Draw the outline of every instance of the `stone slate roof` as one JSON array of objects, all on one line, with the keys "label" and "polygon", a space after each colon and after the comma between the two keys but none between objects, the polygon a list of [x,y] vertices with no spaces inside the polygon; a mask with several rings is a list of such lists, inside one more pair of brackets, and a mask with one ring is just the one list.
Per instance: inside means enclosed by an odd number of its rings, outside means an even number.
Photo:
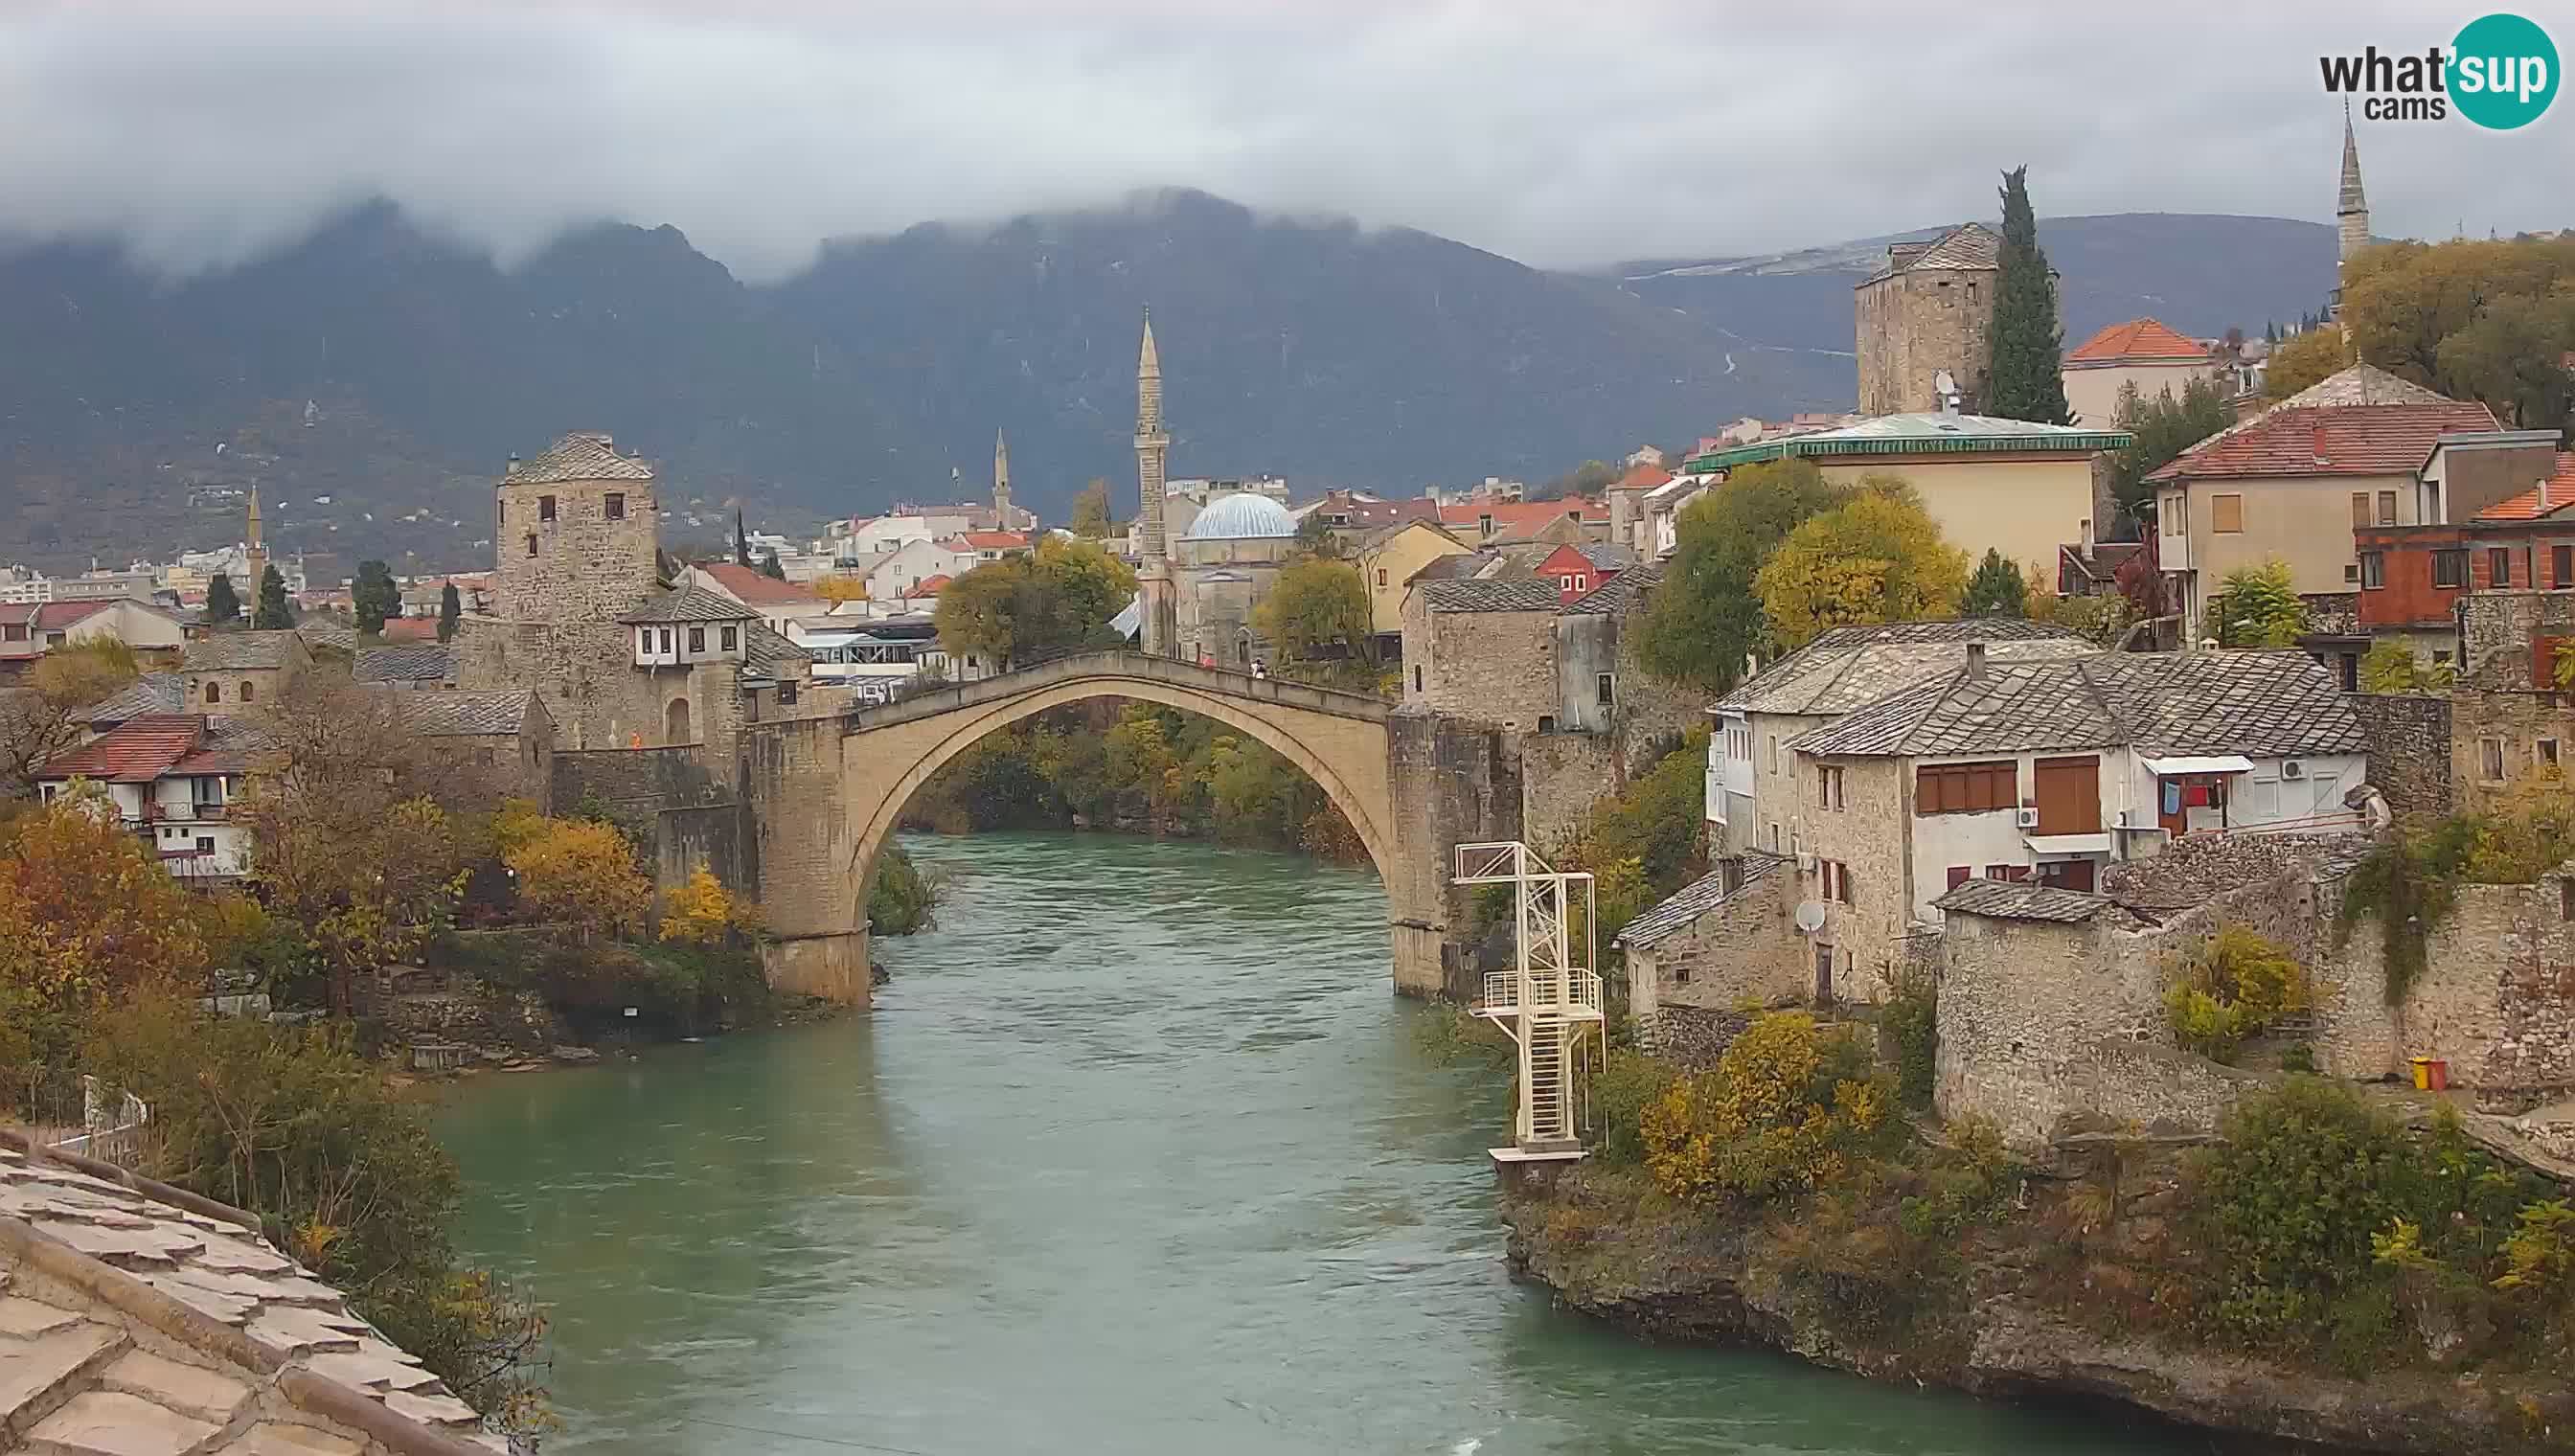
[{"label": "stone slate roof", "polygon": [[1961,666],[1967,642],[1984,642],[1991,661],[2085,656],[2099,651],[2096,645],[2067,630],[2014,618],[1981,618],[1831,629],[1745,683],[1715,706],[1720,711],[1824,716],[1851,712],[1927,677]]},{"label": "stone slate roof", "polygon": [[1970,877],[1931,902],[1942,911],[1971,913],[1996,918],[2076,923],[2089,919],[2114,902],[2106,896],[2050,886],[2031,881],[2004,881]]},{"label": "stone slate roof", "polygon": [[1526,577],[1421,582],[1418,589],[1423,592],[1430,612],[1438,613],[1556,612],[1562,595],[1553,582]]},{"label": "stone slate roof", "polygon": [[604,433],[577,432],[564,436],[549,449],[528,460],[514,462],[505,478],[513,483],[526,484],[620,480],[651,481],[656,477],[646,462],[617,454],[610,436]]},{"label": "stone slate roof", "polygon": [[1724,886],[1721,869],[1714,868],[1629,922],[1615,939],[1614,944],[1644,948],[1660,942],[1712,909],[1759,883],[1786,862],[1783,858],[1752,849],[1741,854],[1742,879],[1730,893]]},{"label": "stone slate roof", "polygon": [[120,723],[145,714],[177,714],[185,709],[185,684],[180,674],[173,672],[157,672],[142,674],[136,682],[108,699],[77,712],[73,717],[78,721],[91,725]]},{"label": "stone slate roof", "polygon": [[294,631],[313,649],[355,652],[358,635],[354,625],[328,618],[316,617],[298,623]]},{"label": "stone slate roof", "polygon": [[18,1133],[0,1134],[0,1433],[14,1433],[11,1449],[60,1453],[194,1453],[198,1456],[428,1456],[504,1446],[427,1369],[351,1311],[343,1294],[267,1244],[252,1216],[95,1162],[38,1158]]},{"label": "stone slate roof", "polygon": [[1918,683],[1792,740],[1793,750],[1824,755],[1881,756],[1942,755],[2128,745],[2153,755],[2234,753],[2252,756],[2365,752],[2368,737],[2345,703],[2333,674],[2301,652],[2288,651],[2134,655],[2102,653],[2080,659],[1987,663],[1979,673],[1961,667]]},{"label": "stone slate roof", "polygon": [[618,620],[624,624],[731,623],[758,621],[758,612],[704,589],[693,586],[651,593]]},{"label": "stone slate roof", "polygon": [[405,727],[425,736],[475,736],[516,734],[523,730],[534,694],[528,689],[464,692],[447,691],[427,692],[384,690]]},{"label": "stone slate roof", "polygon": [[811,662],[812,655],[758,621],[748,624],[745,641],[746,655],[746,672],[757,676],[776,677],[791,676],[794,666]]},{"label": "stone slate roof", "polygon": [[298,634],[292,630],[217,634],[185,646],[181,667],[185,672],[277,670],[287,667],[293,653],[289,645],[297,640]]},{"label": "stone slate roof", "polygon": [[455,672],[454,656],[446,644],[407,644],[361,649],[354,655],[353,680],[359,683],[425,682],[452,682]]},{"label": "stone slate roof", "polygon": [[1659,562],[1624,569],[1606,583],[1564,607],[1563,611],[1576,614],[1625,616],[1643,610],[1651,590],[1662,581],[1663,567]]},{"label": "stone slate roof", "polygon": [[1861,286],[1916,269],[1994,270],[1999,268],[2000,236],[1980,223],[1970,222],[1954,228],[1926,246],[1916,244],[1922,250],[1898,261],[1895,255],[1902,244],[1890,249],[1890,259],[1887,266],[1864,282]]}]

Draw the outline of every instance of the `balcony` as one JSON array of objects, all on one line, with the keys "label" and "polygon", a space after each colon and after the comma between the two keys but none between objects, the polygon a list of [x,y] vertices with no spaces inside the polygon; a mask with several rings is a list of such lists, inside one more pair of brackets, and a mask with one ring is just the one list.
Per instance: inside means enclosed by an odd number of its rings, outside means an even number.
[{"label": "balcony", "polygon": [[[1519,973],[1512,969],[1484,973],[1482,994],[1472,1009],[1478,1015],[1501,1017],[1517,1016],[1524,1010],[1536,1014],[1554,1014],[1570,1020],[1601,1020],[1602,982],[1597,974],[1587,971],[1530,971],[1532,999],[1524,1008],[1519,999]],[[1557,999],[1559,991],[1567,993],[1569,998]]]}]

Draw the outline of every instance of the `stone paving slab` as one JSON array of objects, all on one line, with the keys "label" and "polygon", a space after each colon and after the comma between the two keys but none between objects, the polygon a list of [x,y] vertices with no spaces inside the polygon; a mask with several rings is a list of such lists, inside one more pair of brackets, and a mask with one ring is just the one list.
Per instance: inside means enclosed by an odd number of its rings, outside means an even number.
[{"label": "stone paving slab", "polygon": [[138,1349],[120,1357],[100,1375],[101,1388],[151,1399],[185,1415],[220,1425],[226,1422],[250,1395],[250,1386],[209,1369],[181,1363]]},{"label": "stone paving slab", "polygon": [[124,1392],[94,1391],[81,1394],[42,1421],[28,1434],[26,1449],[41,1456],[184,1456],[220,1429],[217,1425],[191,1418]]},{"label": "stone paving slab", "polygon": [[216,1456],[362,1456],[363,1449],[359,1444],[313,1427],[264,1422],[217,1450]]},{"label": "stone paving slab", "polygon": [[73,1327],[10,1346],[0,1364],[0,1423],[5,1423],[99,1363],[105,1355],[124,1344],[123,1334],[104,1325],[84,1322]]},{"label": "stone paving slab", "polygon": [[0,1338],[31,1339],[78,1323],[81,1317],[73,1312],[28,1299],[11,1296],[0,1298]]}]

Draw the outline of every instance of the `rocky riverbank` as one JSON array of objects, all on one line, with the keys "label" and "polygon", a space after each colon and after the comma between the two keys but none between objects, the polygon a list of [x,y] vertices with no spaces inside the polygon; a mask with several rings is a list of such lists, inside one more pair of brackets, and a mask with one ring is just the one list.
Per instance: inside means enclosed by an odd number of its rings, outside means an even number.
[{"label": "rocky riverbank", "polygon": [[2292,1441],[2341,1450],[2479,1456],[2575,1450],[2575,1404],[2561,1375],[2447,1365],[2473,1342],[2456,1324],[2457,1307],[2432,1291],[2405,1301],[2405,1326],[2418,1347],[2368,1372],[2338,1372],[2175,1339],[2154,1303],[2179,1297],[2152,1272],[2190,1254],[2175,1240],[2181,1146],[2108,1139],[2068,1152],[2061,1165],[2026,1177],[1998,1215],[1956,1230],[1912,1230],[1917,1204],[1865,1213],[1817,1203],[1738,1216],[1689,1208],[1659,1197],[1639,1171],[1582,1165],[1546,1186],[1505,1191],[1509,1263],[1517,1275],[1549,1287],[1564,1305],[1659,1340],[1764,1345],[1871,1378],[1944,1384],[1993,1398],[2104,1401],[2249,1439],[2252,1450]]}]

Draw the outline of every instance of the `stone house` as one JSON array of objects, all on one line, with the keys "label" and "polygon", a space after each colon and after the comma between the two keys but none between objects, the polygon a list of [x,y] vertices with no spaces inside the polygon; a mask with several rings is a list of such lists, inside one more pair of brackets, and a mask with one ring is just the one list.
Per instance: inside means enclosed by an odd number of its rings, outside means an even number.
[{"label": "stone house", "polygon": [[1415,516],[1359,536],[1350,557],[1369,595],[1372,631],[1382,639],[1393,639],[1387,646],[1399,648],[1404,595],[1416,574],[1439,558],[1468,554],[1468,548],[1449,530],[1430,519]]},{"label": "stone house", "polygon": [[1707,805],[1711,846],[1724,854],[1756,849],[1789,853],[1788,814],[1798,800],[1787,742],[1896,691],[1963,665],[1968,643],[1982,644],[1990,662],[2088,656],[2098,651],[2094,644],[2066,630],[2016,619],[1997,618],[1834,628],[1757,674],[1708,710],[1715,721],[1709,745]]},{"label": "stone house", "polygon": [[1710,489],[1710,482],[1706,477],[1687,475],[1665,482],[1644,492],[1638,504],[1641,519],[1637,529],[1637,549],[1640,557],[1658,560],[1667,559],[1675,553],[1681,513]]},{"label": "stone house", "polygon": [[555,732],[540,696],[530,689],[425,693],[387,691],[402,726],[416,736],[420,749],[483,775],[498,794],[529,800],[542,812],[550,812]]},{"label": "stone house", "polygon": [[[1986,399],[1990,361],[1990,337],[2002,239],[1981,223],[1967,223],[1928,241],[1900,242],[1889,246],[1886,266],[1854,288],[1858,411],[1867,417],[1960,408],[1973,409]],[[1954,399],[1939,387],[1944,373],[1955,390]]]},{"label": "stone house", "polygon": [[1873,476],[1897,476],[1911,485],[1947,542],[1975,558],[1991,548],[2016,565],[2041,567],[2056,560],[2062,545],[2084,539],[2096,517],[2096,461],[2130,443],[2130,436],[2106,426],[2066,427],[1967,414],[1915,413],[1875,417],[1847,427],[1759,442],[1693,456],[1684,465],[1685,478],[1717,476],[1744,465],[1793,458],[1809,459],[1829,482],[1851,486]]},{"label": "stone house", "polygon": [[313,667],[313,657],[303,637],[293,630],[217,634],[186,644],[179,667],[187,706],[191,712],[224,715],[258,711],[263,703],[278,703],[294,680]]},{"label": "stone house", "polygon": [[1525,578],[1416,581],[1405,595],[1402,611],[1403,706],[1487,722],[1527,733],[1552,726],[1560,695],[1554,628],[1560,601],[1554,583]]},{"label": "stone house", "polygon": [[2365,781],[2367,736],[2328,671],[2300,652],[2125,655],[1998,663],[1970,643],[1964,666],[1888,696],[1788,743],[1796,777],[1785,852],[1794,855],[1804,898],[1816,906],[1816,998],[1876,999],[1887,990],[1907,940],[1941,924],[1940,896],[1971,877],[2091,889],[2111,862],[2147,857],[2185,835],[2357,830],[2363,817],[2344,800]]},{"label": "stone house", "polygon": [[456,670],[455,658],[448,645],[432,642],[403,644],[356,649],[352,661],[352,680],[358,684],[410,690],[454,689]]},{"label": "stone house", "polygon": [[2157,561],[2178,592],[2189,640],[2210,636],[2211,606],[2228,573],[2279,559],[2289,567],[2298,593],[2313,598],[2366,592],[2356,538],[2340,529],[2422,525],[2428,519],[2418,473],[2443,435],[2494,430],[2492,413],[2482,404],[2457,402],[2368,365],[2355,365],[2186,451],[2146,479],[2157,489]]},{"label": "stone house", "polygon": [[2140,318],[2106,326],[2065,355],[2061,370],[2063,390],[2077,425],[2115,428],[2119,393],[2132,385],[2140,401],[2150,403],[2165,393],[2177,401],[2192,380],[2219,378],[2223,368],[2207,345],[2180,334],[2153,318]]},{"label": "stone house", "polygon": [[1690,1028],[1710,1018],[1733,1015],[1747,1005],[1767,1006],[1804,1001],[1815,987],[1808,948],[1792,924],[1796,885],[1792,860],[1754,851],[1716,859],[1707,873],[1628,923],[1613,943],[1624,951],[1629,1012],[1645,1045],[1663,1051],[1690,1040]]},{"label": "stone house", "polygon": [[1567,498],[1552,501],[1468,500],[1439,506],[1438,521],[1461,541],[1475,547],[1520,543],[1545,543],[1551,545],[1606,541],[1610,530],[1606,505],[1596,498]]},{"label": "stone house", "polygon": [[2378,924],[2364,913],[2345,936],[2338,927],[2348,877],[2371,841],[2277,835],[2185,840],[2154,859],[2116,865],[2098,893],[1974,878],[1943,894],[1935,1102],[1943,1117],[1990,1116],[2013,1145],[2030,1149],[2085,1121],[2206,1133],[2258,1079],[2187,1054],[2174,1045],[2161,999],[2184,958],[2221,925],[2244,924],[2288,951],[2308,972],[2310,1011],[2299,1028],[2321,1073],[2367,1081],[2401,1074],[2415,1055],[2445,1060],[2450,1081],[2488,1111],[2517,1112],[2575,1090],[2575,889],[2562,871],[2525,885],[2461,885],[2456,906],[2427,936],[2425,970],[2391,1003]]}]

